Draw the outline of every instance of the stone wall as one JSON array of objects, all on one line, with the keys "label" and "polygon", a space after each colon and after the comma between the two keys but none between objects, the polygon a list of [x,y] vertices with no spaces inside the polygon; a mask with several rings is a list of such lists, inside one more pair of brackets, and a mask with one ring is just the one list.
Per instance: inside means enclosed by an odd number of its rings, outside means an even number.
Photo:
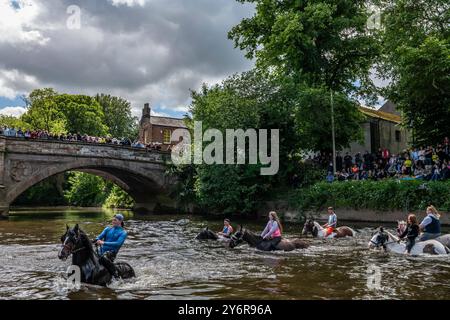
[{"label": "stone wall", "polygon": [[[339,220],[343,221],[366,222],[373,222],[375,227],[377,222],[378,223],[390,222],[395,223],[399,220],[405,220],[409,212],[401,211],[380,211],[365,209],[361,209],[357,210],[353,209],[337,208],[335,211]],[[294,222],[300,222],[301,216],[312,217],[318,220],[326,221],[329,217],[325,209],[323,212],[315,212],[311,211],[307,212],[300,212],[299,210],[289,207],[286,201],[280,201],[278,202],[266,202],[258,211],[258,216],[267,216],[269,211],[273,210],[282,215],[285,221]],[[441,223],[444,225],[450,225],[450,212],[443,212],[441,216]],[[418,218],[420,222],[426,215],[424,211],[413,212]]]}]

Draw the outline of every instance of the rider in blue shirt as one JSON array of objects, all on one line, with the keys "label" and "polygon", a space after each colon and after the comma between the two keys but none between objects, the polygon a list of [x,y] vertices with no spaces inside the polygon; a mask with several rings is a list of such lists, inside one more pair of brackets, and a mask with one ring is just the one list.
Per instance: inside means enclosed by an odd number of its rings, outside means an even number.
[{"label": "rider in blue shirt", "polygon": [[112,227],[106,227],[103,231],[95,240],[96,245],[100,246],[100,263],[105,266],[108,270],[114,277],[118,278],[118,273],[113,262],[116,257],[118,252],[125,241],[127,236],[127,232],[123,229],[124,223],[124,216],[121,214],[116,214],[113,218],[112,223]]}]

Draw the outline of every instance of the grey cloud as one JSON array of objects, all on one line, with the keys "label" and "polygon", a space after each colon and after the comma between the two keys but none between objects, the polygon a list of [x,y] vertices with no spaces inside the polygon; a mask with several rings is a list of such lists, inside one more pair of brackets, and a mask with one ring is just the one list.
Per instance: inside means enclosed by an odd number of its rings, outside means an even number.
[{"label": "grey cloud", "polygon": [[[242,18],[252,15],[253,9],[231,0],[152,0],[147,2],[145,6],[113,6],[109,1],[67,0],[56,2],[39,0],[40,5],[45,7],[41,15],[37,18],[38,30],[51,40],[45,45],[29,47],[0,43],[0,69],[8,70],[15,69],[22,73],[36,77],[38,84],[42,86],[52,86],[61,91],[91,93],[100,92],[119,94],[135,103],[142,103],[147,92],[155,97],[153,103],[164,105],[178,105],[187,101],[189,97],[189,88],[195,89],[207,79],[219,79],[236,72],[249,69],[253,63],[245,59],[242,52],[233,48],[233,43],[227,39],[227,31]],[[81,8],[81,30],[70,30],[65,27],[67,17],[66,8],[74,4]],[[20,83],[13,86],[20,91]],[[23,90],[28,90],[29,86],[24,86]]]}]

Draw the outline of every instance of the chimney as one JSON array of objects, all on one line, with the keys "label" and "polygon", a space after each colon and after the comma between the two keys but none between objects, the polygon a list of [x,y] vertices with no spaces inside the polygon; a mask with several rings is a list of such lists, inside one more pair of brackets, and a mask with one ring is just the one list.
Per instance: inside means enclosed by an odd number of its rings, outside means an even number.
[{"label": "chimney", "polygon": [[145,103],[144,106],[143,111],[142,118],[150,118],[151,110],[149,106],[149,103]]}]

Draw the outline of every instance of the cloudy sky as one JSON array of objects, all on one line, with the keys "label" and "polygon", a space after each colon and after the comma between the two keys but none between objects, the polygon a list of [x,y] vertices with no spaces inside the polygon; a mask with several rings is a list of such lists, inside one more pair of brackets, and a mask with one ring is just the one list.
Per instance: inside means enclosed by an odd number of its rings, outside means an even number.
[{"label": "cloudy sky", "polygon": [[107,93],[125,98],[132,103],[134,115],[139,115],[144,102],[150,102],[155,113],[162,115],[179,116],[184,114],[189,103],[189,89],[198,89],[203,82],[215,83],[234,73],[250,69],[253,63],[245,59],[242,52],[233,48],[233,42],[227,39],[227,32],[244,17],[251,17],[254,7],[241,4],[233,0],[20,0],[0,0],[0,113],[20,115],[24,110],[20,95],[28,93],[35,88],[52,87],[60,92],[89,94]]}]

